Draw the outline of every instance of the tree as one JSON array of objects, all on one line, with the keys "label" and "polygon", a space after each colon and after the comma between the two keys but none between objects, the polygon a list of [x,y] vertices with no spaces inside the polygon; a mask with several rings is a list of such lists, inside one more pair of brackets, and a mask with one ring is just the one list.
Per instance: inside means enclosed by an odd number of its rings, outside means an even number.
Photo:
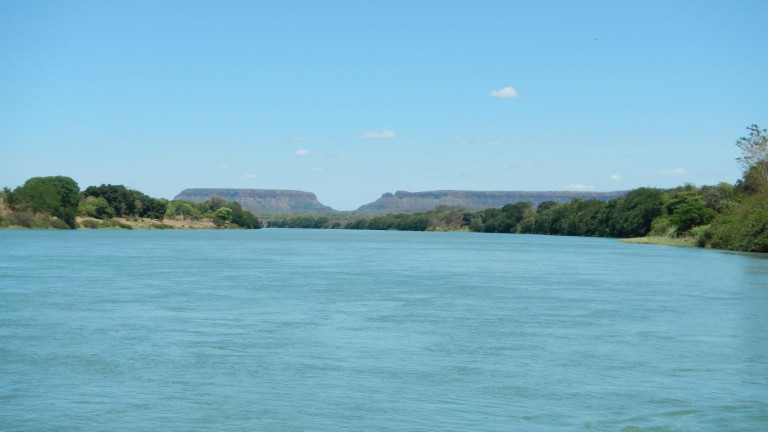
[{"label": "tree", "polygon": [[243,209],[241,205],[237,202],[230,202],[232,203],[227,203],[225,207],[231,210],[230,221],[242,228],[249,229],[256,229],[261,228],[261,223],[250,211]]},{"label": "tree", "polygon": [[82,203],[79,208],[80,213],[85,216],[93,217],[99,219],[109,219],[115,216],[115,213],[113,208],[109,206],[107,200],[101,197],[96,197],[88,196]]},{"label": "tree", "polygon": [[100,197],[106,199],[116,216],[120,217],[134,215],[138,215],[137,203],[141,204],[141,200],[137,200],[136,191],[129,190],[125,186],[121,185],[103,184],[99,186],[90,186],[83,191],[83,196]]},{"label": "tree", "polygon": [[689,195],[683,199],[683,201],[675,206],[670,217],[670,221],[677,227],[678,233],[682,233],[694,227],[707,224],[713,220],[717,215],[716,211],[706,205],[704,199],[698,195]]},{"label": "tree", "polygon": [[35,212],[49,213],[66,223],[71,228],[75,228],[75,218],[80,199],[79,187],[73,179],[63,176],[55,176],[53,177],[37,177],[28,179],[24,185],[15,189],[9,196],[9,204],[18,207],[26,207]]},{"label": "tree", "polygon": [[607,236],[623,238],[632,237],[641,237],[647,235],[651,229],[651,224],[654,219],[662,214],[663,209],[662,194],[661,190],[650,188],[639,188],[629,192],[623,197],[613,199],[608,202],[602,216]]},{"label": "tree", "polygon": [[219,227],[219,228],[223,227],[231,222],[232,218],[232,209],[225,207],[220,207],[216,212],[212,220],[215,226]]},{"label": "tree", "polygon": [[762,185],[768,184],[768,129],[761,129],[757,124],[752,124],[747,128],[750,132],[749,137],[742,137],[737,140],[736,144],[742,152],[742,156],[736,159],[742,167],[746,180],[750,173],[757,176],[757,178]]}]

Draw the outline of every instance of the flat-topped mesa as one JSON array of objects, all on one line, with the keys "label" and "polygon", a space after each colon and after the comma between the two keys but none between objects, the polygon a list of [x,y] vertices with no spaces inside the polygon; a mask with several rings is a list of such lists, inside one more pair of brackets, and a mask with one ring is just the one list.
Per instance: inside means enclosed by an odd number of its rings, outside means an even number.
[{"label": "flat-topped mesa", "polygon": [[184,190],[174,198],[200,203],[204,202],[215,196],[220,197],[232,202],[236,201],[244,208],[256,214],[303,213],[328,213],[336,211],[329,207],[319,202],[315,194],[309,192],[289,190],[255,189],[226,189],[195,188]]},{"label": "flat-topped mesa", "polygon": [[438,191],[413,192],[399,191],[393,193],[385,193],[376,201],[359,207],[356,212],[370,214],[395,213],[412,213],[429,211],[439,206],[461,207],[470,210],[483,210],[489,208],[500,208],[507,204],[522,202],[531,202],[536,206],[545,201],[554,201],[560,203],[570,202],[573,198],[594,199],[605,201],[625,195],[627,191],[603,192],[550,191],[473,191],[442,190]]}]

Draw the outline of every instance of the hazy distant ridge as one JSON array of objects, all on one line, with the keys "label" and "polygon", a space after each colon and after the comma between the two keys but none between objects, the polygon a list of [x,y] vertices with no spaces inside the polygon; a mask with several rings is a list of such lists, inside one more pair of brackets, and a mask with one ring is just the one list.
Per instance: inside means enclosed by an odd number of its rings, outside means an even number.
[{"label": "hazy distant ridge", "polygon": [[600,192],[544,191],[474,191],[443,190],[439,191],[412,192],[400,191],[393,193],[385,193],[376,201],[359,207],[357,211],[361,213],[375,214],[386,213],[408,213],[429,211],[440,205],[464,208],[468,210],[481,210],[489,208],[500,208],[507,204],[519,202],[532,202],[535,206],[545,201],[554,201],[560,203],[566,203],[577,197],[584,199],[596,199],[605,201],[625,195],[627,191]]},{"label": "hazy distant ridge", "polygon": [[204,202],[215,196],[238,202],[244,208],[254,213],[261,214],[290,213],[327,213],[335,211],[330,207],[321,204],[314,193],[290,190],[254,189],[221,189],[198,188],[194,189],[185,189],[174,198],[200,203]]},{"label": "hazy distant ridge", "polygon": [[[378,200],[358,207],[357,212],[367,214],[410,213],[430,211],[439,206],[461,207],[470,210],[483,210],[489,208],[500,208],[507,204],[519,202],[532,202],[535,206],[545,201],[554,201],[560,203],[570,202],[574,198],[608,200],[625,195],[626,191],[602,192],[543,191],[476,191],[442,190],[438,191],[410,192],[404,191],[383,194]],[[332,208],[319,202],[314,193],[294,190],[207,188],[186,189],[174,198],[200,203],[216,196],[240,203],[245,209],[258,214],[327,213],[336,212]]]}]

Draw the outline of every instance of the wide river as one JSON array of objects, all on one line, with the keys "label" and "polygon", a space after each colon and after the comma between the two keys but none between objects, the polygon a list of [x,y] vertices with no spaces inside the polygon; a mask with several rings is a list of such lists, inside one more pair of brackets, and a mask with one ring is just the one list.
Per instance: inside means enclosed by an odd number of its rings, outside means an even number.
[{"label": "wide river", "polygon": [[0,231],[0,431],[661,431],[766,431],[768,423],[768,256],[708,250],[624,244],[616,240],[518,235],[266,229],[255,231]]}]

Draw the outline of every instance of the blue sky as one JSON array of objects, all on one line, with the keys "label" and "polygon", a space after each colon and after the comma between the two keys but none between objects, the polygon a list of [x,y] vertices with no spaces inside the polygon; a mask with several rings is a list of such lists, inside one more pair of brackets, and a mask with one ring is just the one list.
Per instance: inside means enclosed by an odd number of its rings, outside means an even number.
[{"label": "blue sky", "polygon": [[395,190],[624,190],[643,186],[670,187],[689,182],[701,185],[735,181],[740,177],[735,142],[751,123],[768,125],[768,1],[541,2],[361,1],[206,2],[198,1],[9,1],[0,2],[0,186],[16,187],[32,176],[69,175],[83,187],[105,183],[122,184],[156,197],[172,198],[185,187],[294,189],[315,192],[322,203],[347,211]]}]

